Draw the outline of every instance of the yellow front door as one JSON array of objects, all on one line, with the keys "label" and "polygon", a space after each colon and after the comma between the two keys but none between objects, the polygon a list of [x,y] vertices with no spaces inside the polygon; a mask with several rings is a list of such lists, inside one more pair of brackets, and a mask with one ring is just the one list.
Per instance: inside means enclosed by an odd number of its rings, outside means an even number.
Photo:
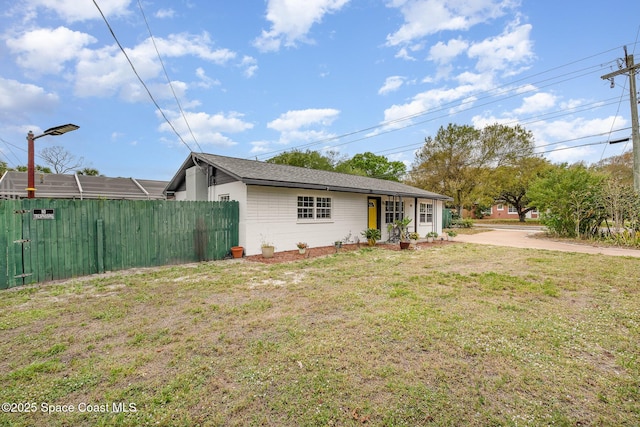
[{"label": "yellow front door", "polygon": [[377,214],[378,210],[377,205],[377,199],[368,199],[368,228],[372,228],[374,229],[378,228],[378,223]]}]

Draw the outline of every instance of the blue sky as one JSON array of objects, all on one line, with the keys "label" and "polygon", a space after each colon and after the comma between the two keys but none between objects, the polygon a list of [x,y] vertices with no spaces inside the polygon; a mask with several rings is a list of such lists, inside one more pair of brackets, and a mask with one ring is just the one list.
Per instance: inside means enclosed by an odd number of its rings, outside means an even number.
[{"label": "blue sky", "polygon": [[[348,156],[368,151],[410,164],[426,136],[434,136],[439,127],[452,123],[481,127],[492,123],[520,124],[533,132],[538,149],[554,162],[597,161],[631,149],[631,143],[611,145],[602,142],[631,136],[628,78],[616,77],[614,86],[599,77],[617,69],[625,45],[640,63],[640,2],[628,0],[610,5],[592,0],[577,2],[538,0],[288,0],[246,1],[172,0],[4,0],[0,20],[0,159],[13,166],[26,164],[26,133],[71,122],[81,128],[67,135],[37,139],[35,151],[58,144],[105,175],[170,180],[190,151],[264,160],[289,149],[336,150]],[[161,110],[151,100],[113,38],[97,4]]]}]

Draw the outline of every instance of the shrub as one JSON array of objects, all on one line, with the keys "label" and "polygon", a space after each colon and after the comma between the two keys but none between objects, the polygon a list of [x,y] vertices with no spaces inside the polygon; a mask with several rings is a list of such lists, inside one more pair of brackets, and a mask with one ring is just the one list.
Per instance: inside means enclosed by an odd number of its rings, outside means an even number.
[{"label": "shrub", "polygon": [[473,226],[473,221],[470,219],[457,219],[452,221],[451,227],[454,228],[472,228]]}]

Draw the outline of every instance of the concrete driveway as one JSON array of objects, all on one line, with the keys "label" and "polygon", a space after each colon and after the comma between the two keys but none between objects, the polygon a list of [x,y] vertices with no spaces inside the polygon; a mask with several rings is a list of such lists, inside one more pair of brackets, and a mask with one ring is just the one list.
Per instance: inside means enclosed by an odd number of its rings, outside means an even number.
[{"label": "concrete driveway", "polygon": [[542,231],[527,229],[494,229],[476,234],[468,235],[459,234],[454,240],[467,243],[537,249],[542,249],[558,251],[597,254],[612,256],[623,256],[636,257],[640,258],[640,250],[609,247],[603,247],[587,244],[574,243],[555,241],[550,239],[531,237]]}]

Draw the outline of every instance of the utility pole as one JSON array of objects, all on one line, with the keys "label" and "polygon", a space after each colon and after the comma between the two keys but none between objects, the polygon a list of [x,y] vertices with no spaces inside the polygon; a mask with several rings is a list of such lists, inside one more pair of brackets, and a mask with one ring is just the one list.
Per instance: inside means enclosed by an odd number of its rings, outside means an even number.
[{"label": "utility pole", "polygon": [[624,49],[625,53],[625,63],[626,67],[600,77],[605,80],[611,80],[613,88],[613,78],[618,75],[628,73],[630,84],[631,119],[632,125],[633,164],[633,169],[634,189],[636,193],[640,193],[640,136],[638,118],[638,106],[636,86],[636,69],[640,68],[640,64],[634,64],[634,59],[633,55],[628,55],[627,50],[625,45]]}]

